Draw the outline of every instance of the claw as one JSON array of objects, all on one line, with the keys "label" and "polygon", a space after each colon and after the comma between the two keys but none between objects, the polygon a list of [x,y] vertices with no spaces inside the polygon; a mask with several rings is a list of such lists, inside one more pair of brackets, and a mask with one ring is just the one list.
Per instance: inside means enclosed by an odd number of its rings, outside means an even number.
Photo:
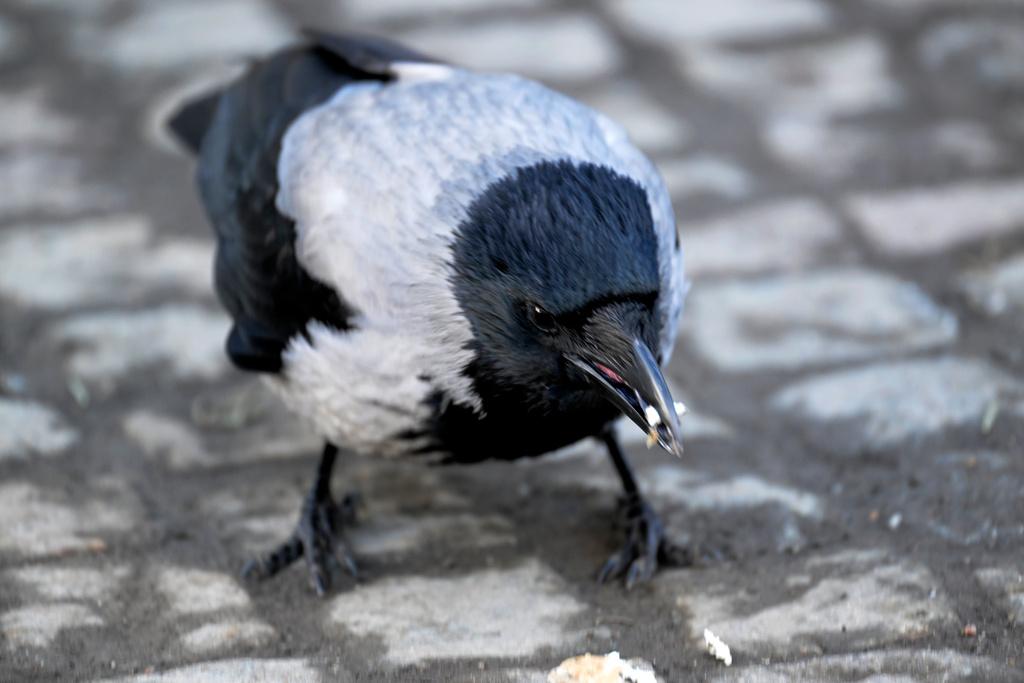
[{"label": "claw", "polygon": [[623,563],[622,553],[616,553],[605,562],[600,571],[597,579],[599,583],[604,583],[608,580],[617,577],[622,573]]},{"label": "claw", "polygon": [[291,536],[275,550],[247,562],[242,570],[243,578],[261,580],[272,577],[301,557],[305,558],[311,585],[319,597],[325,595],[331,586],[331,573],[328,564],[333,562],[356,578],[358,573],[355,561],[340,532],[346,519],[351,519],[354,508],[350,503],[339,506],[328,496],[318,498],[315,489],[303,503],[299,521]]},{"label": "claw", "polygon": [[337,563],[348,572],[355,580],[359,580],[359,574],[357,566],[351,553],[346,546],[340,547],[332,546],[332,555]]},{"label": "claw", "polygon": [[625,526],[627,530],[626,541],[622,548],[605,562],[598,574],[598,582],[603,583],[609,579],[623,577],[627,590],[638,584],[651,579],[657,570],[659,557],[666,548],[663,526],[658,516],[646,502],[638,498],[626,500],[624,507]]},{"label": "claw", "polygon": [[245,562],[241,571],[241,576],[247,580],[255,580],[261,572],[260,569],[260,563],[258,558],[251,558]]},{"label": "claw", "polygon": [[307,567],[310,574],[310,580],[312,586],[319,596],[323,596],[329,587],[330,583],[329,575],[327,571],[325,559],[322,547],[321,539],[314,537],[311,546],[305,555]]},{"label": "claw", "polygon": [[630,590],[638,581],[642,579],[642,575],[644,568],[642,559],[637,559],[631,563],[625,577],[625,586],[627,590]]},{"label": "claw", "polygon": [[320,567],[312,566],[310,567],[311,575],[311,584],[319,597],[323,597],[326,593],[329,587],[330,582],[328,577]]}]

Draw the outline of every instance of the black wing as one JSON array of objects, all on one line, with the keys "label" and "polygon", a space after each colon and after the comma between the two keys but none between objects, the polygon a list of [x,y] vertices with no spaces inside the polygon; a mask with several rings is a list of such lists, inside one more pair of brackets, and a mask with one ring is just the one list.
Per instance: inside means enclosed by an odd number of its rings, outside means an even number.
[{"label": "black wing", "polygon": [[303,331],[311,319],[345,330],[354,312],[336,291],[310,277],[296,260],[294,223],[276,210],[275,201],[278,190],[277,164],[283,138],[291,123],[306,110],[322,103],[349,83],[368,80],[389,81],[394,77],[389,66],[397,61],[432,61],[387,40],[365,36],[309,33],[311,44],[282,51],[252,66],[241,78],[223,90],[186,104],[169,122],[170,129],[188,146],[200,153],[197,180],[203,204],[217,236],[215,285],[218,296],[235,321],[227,342],[228,355],[237,366],[247,370],[276,373],[281,367],[281,354],[290,339]]}]

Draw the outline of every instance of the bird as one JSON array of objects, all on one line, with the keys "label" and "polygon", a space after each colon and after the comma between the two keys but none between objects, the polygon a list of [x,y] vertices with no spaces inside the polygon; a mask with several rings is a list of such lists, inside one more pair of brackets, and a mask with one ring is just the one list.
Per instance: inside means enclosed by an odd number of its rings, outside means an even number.
[{"label": "bird", "polygon": [[195,186],[216,238],[213,288],[233,322],[224,347],[233,366],[262,376],[290,410],[305,419],[325,445],[294,531],[279,546],[245,563],[245,576],[265,580],[304,557],[312,587],[322,596],[340,574],[360,575],[345,531],[352,522],[346,503],[333,497],[330,480],[339,454],[458,463],[538,457],[587,438],[602,442],[622,483],[626,541],[598,570],[597,579],[634,585],[653,577],[668,547],[663,523],[641,491],[614,425],[624,415],[667,452],[681,456],[680,413],[662,371],[671,354],[687,288],[680,237],[668,192],[658,172],[618,124],[580,102],[525,77],[451,65],[379,36],[305,31],[303,40],[251,63],[234,81],[182,104],[167,122],[172,134],[197,157]]}]

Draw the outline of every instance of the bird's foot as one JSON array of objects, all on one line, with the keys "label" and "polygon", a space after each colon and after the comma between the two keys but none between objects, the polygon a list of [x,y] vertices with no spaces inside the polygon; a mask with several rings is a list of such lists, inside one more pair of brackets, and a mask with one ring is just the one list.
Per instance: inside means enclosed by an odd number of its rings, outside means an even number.
[{"label": "bird's foot", "polygon": [[315,488],[304,500],[297,525],[288,539],[274,550],[248,561],[241,572],[246,579],[264,580],[277,574],[301,557],[305,558],[312,585],[318,595],[323,596],[331,585],[331,565],[347,571],[354,579],[358,579],[358,570],[352,554],[342,534],[343,527],[354,522],[356,498],[352,495],[345,496],[340,505],[335,503],[329,493],[318,493]]},{"label": "bird's foot", "polygon": [[650,505],[639,495],[631,495],[621,501],[621,512],[626,532],[626,540],[622,548],[605,562],[598,575],[598,581],[602,583],[615,578],[623,578],[627,590],[652,578],[659,567],[659,563],[674,564],[680,562],[679,551],[666,541],[663,524],[660,518]]}]

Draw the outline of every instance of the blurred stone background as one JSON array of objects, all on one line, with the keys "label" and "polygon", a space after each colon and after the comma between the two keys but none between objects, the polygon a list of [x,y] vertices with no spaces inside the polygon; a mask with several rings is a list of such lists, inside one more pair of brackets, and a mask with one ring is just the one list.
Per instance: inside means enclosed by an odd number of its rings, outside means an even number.
[{"label": "blurred stone background", "polygon": [[[1016,0],[719,0],[715,1],[375,0],[5,0],[0,6],[0,680],[265,681],[372,680],[539,681],[566,656],[615,650],[650,661],[663,681],[1024,681],[1024,5]],[[677,541],[694,549],[698,560],[632,592],[593,583],[595,570],[620,540],[610,532],[618,486],[602,452],[587,444],[535,463],[442,469],[349,458],[335,477],[336,491],[358,489],[365,500],[353,539],[366,578],[319,601],[299,569],[260,586],[238,580],[241,560],[287,533],[317,457],[318,441],[221,357],[227,323],[210,292],[211,238],[192,191],[191,164],[160,128],[175,103],[236,73],[245,61],[294,40],[300,26],[380,32],[471,68],[518,71],[566,91],[621,120],[657,163],[671,188],[694,283],[670,377],[689,405],[687,459],[672,461],[628,432],[646,483]],[[728,669],[705,654],[700,635],[707,626],[733,647],[734,665]]]}]

